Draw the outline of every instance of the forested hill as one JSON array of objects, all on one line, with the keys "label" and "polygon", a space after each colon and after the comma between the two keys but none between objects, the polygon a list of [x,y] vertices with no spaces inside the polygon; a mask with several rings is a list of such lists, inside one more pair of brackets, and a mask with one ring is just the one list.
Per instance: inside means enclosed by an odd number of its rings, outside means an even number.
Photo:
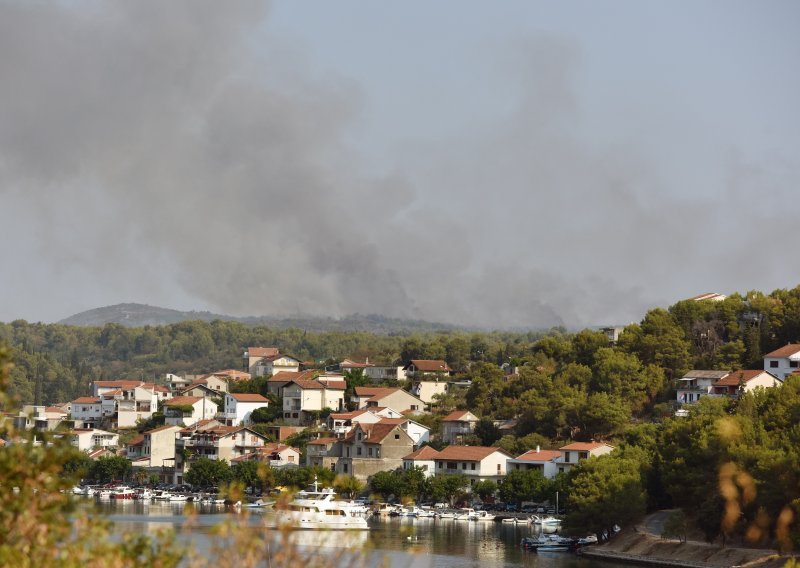
[{"label": "forested hill", "polygon": [[109,324],[118,324],[127,327],[137,327],[167,325],[187,321],[199,321],[210,322],[216,320],[237,322],[253,326],[267,326],[281,329],[296,328],[314,332],[345,331],[359,331],[378,334],[406,334],[420,332],[465,329],[454,325],[427,321],[392,318],[375,314],[364,315],[354,314],[341,318],[301,316],[283,318],[264,316],[235,317],[204,311],[182,311],[135,303],[124,303],[89,310],[75,314],[58,322],[63,325],[100,327]]},{"label": "forested hill", "polygon": [[[591,331],[570,334],[561,329],[544,332],[481,332],[457,330],[431,330],[391,334],[360,331],[336,331],[314,332],[296,327],[283,328],[215,319],[211,321],[187,321],[161,326],[126,327],[115,322],[97,328],[17,321],[0,325],[0,343],[10,346],[15,367],[12,371],[10,390],[24,403],[50,404],[88,394],[93,380],[126,378],[161,381],[165,373],[201,373],[240,367],[243,350],[249,346],[273,346],[302,360],[322,363],[347,357],[382,364],[419,359],[445,359],[453,369],[467,374],[479,363],[525,365],[538,369],[574,369],[573,362],[581,367],[580,373],[596,381],[603,373],[596,351],[609,343],[603,334]],[[616,381],[628,381],[644,368],[656,369],[670,382],[690,369],[724,369],[761,368],[763,354],[791,342],[800,342],[800,285],[793,289],[730,295],[724,302],[683,300],[667,309],[653,309],[643,316],[641,323],[627,326],[613,352],[603,355],[627,358],[629,365],[620,369]],[[653,388],[652,393],[669,399],[669,382]]]}]

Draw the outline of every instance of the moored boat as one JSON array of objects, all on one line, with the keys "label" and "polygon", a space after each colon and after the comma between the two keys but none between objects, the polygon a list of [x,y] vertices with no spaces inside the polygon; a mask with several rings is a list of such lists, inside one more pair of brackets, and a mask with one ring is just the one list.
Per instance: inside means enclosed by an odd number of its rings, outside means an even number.
[{"label": "moored boat", "polygon": [[316,481],[312,490],[299,492],[289,504],[288,508],[277,510],[276,519],[277,526],[288,526],[295,529],[344,529],[365,530],[369,529],[367,521],[359,512],[359,507],[353,503],[335,499],[335,493],[330,489],[318,490]]}]

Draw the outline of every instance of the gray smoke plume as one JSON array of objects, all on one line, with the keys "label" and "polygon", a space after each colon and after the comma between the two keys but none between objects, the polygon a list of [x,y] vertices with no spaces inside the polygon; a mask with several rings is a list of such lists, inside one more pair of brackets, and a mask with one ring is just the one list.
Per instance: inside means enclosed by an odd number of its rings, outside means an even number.
[{"label": "gray smoke plume", "polygon": [[[397,172],[380,177],[368,174],[357,152],[346,143],[348,128],[359,115],[365,94],[348,78],[319,78],[293,53],[256,46],[269,10],[264,2],[208,2],[0,3],[0,188],[3,253],[11,267],[0,278],[0,289],[6,291],[0,317],[57,318],[78,310],[121,301],[142,301],[171,307],[209,309],[237,315],[343,315],[356,312],[498,327],[601,324],[637,320],[646,308],[705,291],[731,292],[746,286],[778,283],[787,275],[765,251],[771,244],[770,227],[778,216],[774,207],[786,196],[786,184],[768,185],[775,176],[732,154],[726,199],[675,198],[671,186],[680,176],[659,172],[657,156],[639,148],[637,141],[605,147],[583,141],[584,120],[576,85],[581,67],[581,50],[558,38],[531,38],[514,46],[515,58],[507,62],[523,97],[500,124],[468,126],[456,140],[421,140],[397,158]],[[797,180],[795,163],[786,167],[784,179]],[[761,197],[758,208],[751,201],[755,190]]]}]

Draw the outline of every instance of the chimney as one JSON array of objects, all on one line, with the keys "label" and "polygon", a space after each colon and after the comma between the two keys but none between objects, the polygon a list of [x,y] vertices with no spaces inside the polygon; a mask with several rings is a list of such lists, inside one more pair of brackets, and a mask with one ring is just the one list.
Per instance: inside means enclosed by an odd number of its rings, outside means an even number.
[{"label": "chimney", "polygon": [[541,446],[537,445],[536,452],[537,454],[540,453],[540,447]]}]

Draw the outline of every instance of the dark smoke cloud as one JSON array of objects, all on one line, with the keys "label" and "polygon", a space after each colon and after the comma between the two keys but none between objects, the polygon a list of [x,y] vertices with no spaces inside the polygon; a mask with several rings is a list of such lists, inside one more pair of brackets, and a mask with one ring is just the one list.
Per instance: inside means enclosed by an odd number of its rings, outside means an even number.
[{"label": "dark smoke cloud", "polygon": [[516,46],[512,67],[524,97],[502,123],[467,130],[455,141],[423,141],[397,161],[405,164],[397,175],[368,176],[356,152],[345,143],[349,127],[360,114],[364,93],[345,79],[317,79],[295,56],[253,48],[269,10],[264,2],[148,2],[38,4],[7,2],[0,4],[0,191],[4,233],[17,235],[19,276],[37,281],[35,285],[11,285],[11,276],[0,277],[0,285],[38,295],[5,304],[3,317],[31,317],[13,310],[42,303],[57,320],[65,306],[83,309],[129,299],[161,305],[185,297],[196,306],[241,315],[306,313],[338,316],[358,312],[500,327],[598,324],[634,320],[651,304],[675,301],[675,291],[729,291],[741,285],[741,257],[750,256],[749,270],[781,276],[758,251],[769,245],[770,233],[743,229],[773,223],[783,184],[762,196],[768,203],[745,218],[742,213],[756,187],[773,174],[746,167],[744,158],[731,158],[730,191],[723,203],[674,197],[651,157],[631,143],[600,150],[580,141],[581,107],[574,83],[582,58],[575,47],[553,38],[535,38]]}]

